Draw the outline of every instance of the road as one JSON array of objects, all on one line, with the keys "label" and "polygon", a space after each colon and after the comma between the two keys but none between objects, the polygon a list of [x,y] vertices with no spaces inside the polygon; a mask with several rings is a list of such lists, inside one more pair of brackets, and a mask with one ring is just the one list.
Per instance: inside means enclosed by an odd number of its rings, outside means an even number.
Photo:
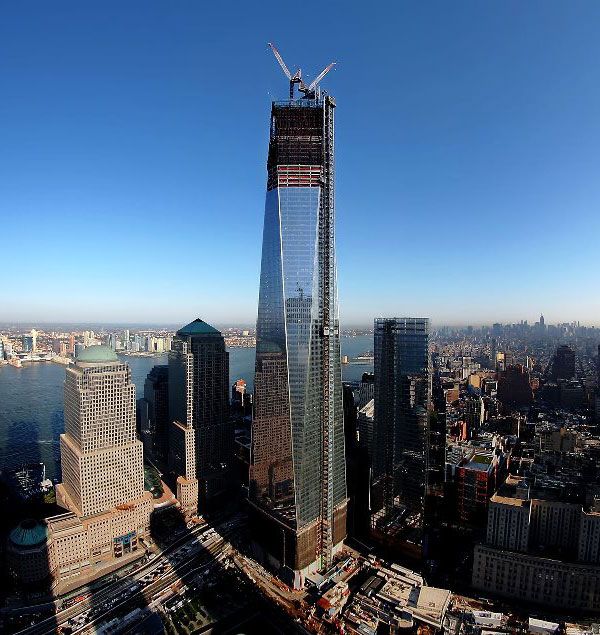
[{"label": "road", "polygon": [[129,604],[136,605],[149,605],[155,597],[190,573],[212,561],[231,547],[225,539],[231,532],[237,521],[230,521],[214,528],[205,525],[191,529],[189,533],[177,540],[154,559],[143,565],[125,579],[114,582],[95,592],[88,598],[38,623],[19,632],[19,635],[43,635],[56,632],[61,626],[68,626],[72,633],[83,633],[94,625],[105,621],[118,610]]}]

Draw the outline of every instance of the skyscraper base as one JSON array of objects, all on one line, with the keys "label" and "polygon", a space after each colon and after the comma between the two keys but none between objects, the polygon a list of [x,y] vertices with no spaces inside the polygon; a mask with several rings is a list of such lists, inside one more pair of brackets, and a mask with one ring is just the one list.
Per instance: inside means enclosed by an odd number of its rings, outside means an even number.
[{"label": "skyscraper base", "polygon": [[[317,520],[299,530],[290,527],[278,519],[272,516],[250,502],[249,507],[249,524],[253,542],[253,555],[259,562],[274,570],[280,579],[294,589],[303,588],[306,576],[322,569],[327,565],[319,549],[318,533],[319,525]],[[342,549],[346,523],[346,501],[333,516],[337,521],[333,531],[334,543],[330,554],[334,556]]]}]

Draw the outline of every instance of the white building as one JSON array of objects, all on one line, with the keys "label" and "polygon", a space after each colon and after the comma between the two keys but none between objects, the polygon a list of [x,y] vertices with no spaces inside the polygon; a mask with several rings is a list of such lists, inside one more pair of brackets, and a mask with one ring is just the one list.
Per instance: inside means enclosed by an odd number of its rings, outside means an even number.
[{"label": "white building", "polygon": [[120,361],[113,350],[105,346],[90,346],[81,353],[74,364],[66,369],[65,392],[65,433],[60,436],[63,482],[56,487],[57,503],[71,512],[47,519],[48,530],[48,552],[53,585],[61,590],[84,582],[82,575],[91,580],[102,572],[101,568],[144,555],[139,540],[148,534],[153,503],[151,493],[144,490],[143,446],[136,436],[135,409],[135,389],[128,364]]}]

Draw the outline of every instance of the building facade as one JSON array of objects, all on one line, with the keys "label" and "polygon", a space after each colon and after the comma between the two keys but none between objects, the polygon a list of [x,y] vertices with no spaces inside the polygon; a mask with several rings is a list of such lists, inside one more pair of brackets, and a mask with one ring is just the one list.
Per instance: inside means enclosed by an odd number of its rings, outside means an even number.
[{"label": "building facade", "polygon": [[135,386],[131,380],[131,372],[127,364],[119,360],[114,351],[103,346],[93,346],[84,350],[75,363],[66,369],[65,390],[65,431],[60,438],[63,481],[62,488],[69,500],[69,509],[78,515],[87,516],[100,513],[117,505],[140,498],[144,494],[142,444],[136,437],[135,406]]},{"label": "building facade", "polygon": [[586,510],[581,503],[548,489],[533,487],[524,478],[509,476],[489,502],[486,543],[475,547],[472,580],[474,588],[506,597],[557,607],[600,612],[600,510],[596,507]]},{"label": "building facade", "polygon": [[569,345],[560,345],[557,349],[553,358],[551,373],[553,379],[557,380],[561,379],[568,380],[575,378],[575,371],[576,359],[575,352]]},{"label": "building facade", "polygon": [[22,351],[25,352],[32,352],[34,351],[33,344],[33,337],[30,335],[23,335],[21,339],[22,339]]},{"label": "building facade", "polygon": [[106,346],[91,346],[81,352],[75,363],[67,368],[64,390],[65,398],[65,430],[60,439],[63,482],[56,486],[57,503],[70,512],[46,519],[48,532],[46,546],[52,585],[56,592],[61,593],[105,573],[107,569],[143,555],[141,541],[148,535],[153,504],[150,492],[145,491],[142,444],[136,437],[135,406],[135,388],[128,365],[120,361],[113,350]]},{"label": "building facade", "polygon": [[24,587],[41,585],[50,581],[50,569],[47,544],[48,536],[48,529],[46,523],[30,519],[25,519],[10,532],[6,550],[6,564],[11,575]]},{"label": "building facade", "polygon": [[501,450],[486,451],[482,450],[472,453],[466,457],[455,467],[453,478],[456,484],[456,506],[457,518],[461,523],[472,526],[480,525],[485,527],[487,516],[489,501],[495,490],[498,482],[505,472],[505,457]]},{"label": "building facade", "polygon": [[485,545],[478,545],[475,549],[473,571],[473,586],[477,589],[493,593],[500,596],[557,608],[598,612],[600,608],[600,569],[596,566],[583,563],[569,562],[527,554],[501,550]]},{"label": "building facade", "polygon": [[196,477],[196,448],[195,441],[196,437],[194,428],[190,423],[184,424],[177,421],[173,421],[170,428],[169,441],[169,466],[176,478],[177,499],[184,516],[188,519],[198,514],[198,481]]},{"label": "building facade", "polygon": [[232,466],[234,438],[229,409],[229,358],[222,333],[199,318],[177,331],[172,343],[168,368],[169,419],[187,427],[192,426],[195,435],[196,475],[199,485],[199,504],[201,513],[217,503],[227,492],[230,485],[230,471]]},{"label": "building facade", "polygon": [[249,495],[253,537],[257,549],[291,584],[300,585],[305,573],[325,566],[342,543],[346,533],[346,493],[343,414],[339,330],[336,284],[334,224],[334,99],[312,94],[307,98],[272,103],[257,331],[255,384]]},{"label": "building facade", "polygon": [[410,512],[422,515],[427,486],[429,433],[429,412],[431,405],[431,373],[429,359],[429,320],[425,318],[381,318],[375,320],[375,382],[374,417],[376,422],[373,467],[374,509],[374,524],[385,522],[398,507],[407,508]]},{"label": "building facade", "polygon": [[359,444],[367,453],[368,460],[370,465],[372,464],[374,451],[374,432],[375,428],[374,415],[374,399],[370,399],[365,406],[358,411],[357,419],[357,423],[359,438],[358,440]]},{"label": "building facade", "polygon": [[152,457],[163,466],[167,461],[169,450],[169,404],[168,381],[168,365],[156,365],[151,370],[144,383],[144,399],[147,405],[147,425],[151,440]]}]

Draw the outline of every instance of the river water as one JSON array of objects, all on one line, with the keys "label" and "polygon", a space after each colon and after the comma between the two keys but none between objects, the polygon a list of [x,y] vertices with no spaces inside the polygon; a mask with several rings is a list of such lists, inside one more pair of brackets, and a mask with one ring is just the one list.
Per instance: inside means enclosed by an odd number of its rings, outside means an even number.
[{"label": "river water", "polygon": [[[65,374],[65,366],[48,362],[24,364],[21,369],[10,366],[0,366],[0,469],[16,467],[24,463],[44,462],[49,478],[59,478],[59,436],[64,430],[63,403],[63,385]],[[241,378],[246,380],[250,390],[253,386],[255,348],[231,348],[230,352],[230,384]],[[166,355],[151,357],[122,357],[130,366],[138,397],[142,394],[145,377],[154,365],[167,363]],[[342,354],[354,357],[364,352],[373,350],[373,336],[341,337]],[[358,381],[364,372],[372,372],[372,365],[350,364],[342,366],[344,381]]]}]

